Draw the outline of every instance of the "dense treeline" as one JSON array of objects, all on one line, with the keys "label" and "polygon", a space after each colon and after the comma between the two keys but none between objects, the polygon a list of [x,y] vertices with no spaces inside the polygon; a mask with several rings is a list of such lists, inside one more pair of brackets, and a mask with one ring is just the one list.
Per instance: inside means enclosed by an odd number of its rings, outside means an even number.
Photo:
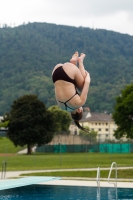
[{"label": "dense treeline", "polygon": [[89,28],[79,27],[80,28],[60,25],[44,23],[28,23],[14,28],[8,27],[0,28],[0,115],[2,115],[10,110],[10,106],[13,100],[25,94],[36,94],[46,105],[48,107],[56,104],[53,84],[51,78],[51,72],[53,68],[57,63],[69,61],[72,54],[77,50],[86,53],[85,64],[86,69],[90,72],[91,78],[91,84],[88,99],[86,103],[86,106],[90,107],[91,111],[98,111],[102,112],[105,111],[112,112],[115,101],[115,96],[119,94],[121,89],[126,85],[133,82],[132,80],[133,74],[133,37],[126,34],[122,34],[111,31],[101,30],[94,30]]}]

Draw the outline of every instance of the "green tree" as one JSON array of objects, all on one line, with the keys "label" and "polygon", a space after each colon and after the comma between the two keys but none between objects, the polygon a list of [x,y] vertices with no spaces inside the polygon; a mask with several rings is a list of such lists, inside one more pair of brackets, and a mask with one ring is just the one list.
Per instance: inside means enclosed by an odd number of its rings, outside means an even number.
[{"label": "green tree", "polygon": [[115,131],[114,136],[119,139],[120,138],[124,136],[127,136],[125,137],[133,139],[133,84],[129,84],[131,85],[128,85],[122,90],[120,95],[117,97],[116,98],[116,104],[114,108],[114,111],[112,116],[115,122],[118,126],[117,130]]},{"label": "green tree", "polygon": [[80,130],[79,135],[80,133],[80,136],[87,140],[89,140],[91,142],[95,142],[96,141],[97,133],[97,132],[93,130],[89,130],[91,129],[87,126],[83,127],[89,131],[87,132]]},{"label": "green tree", "polygon": [[8,126],[9,122],[10,121],[6,121],[4,122],[0,122],[0,128],[6,128]]},{"label": "green tree", "polygon": [[51,141],[56,130],[56,122],[54,116],[51,112],[47,110],[43,102],[38,99],[36,95],[24,95],[13,102],[11,109],[11,110],[7,115],[7,117],[5,117],[5,120],[9,120],[7,135],[9,138],[14,144],[16,147],[17,145],[22,146],[27,145],[27,154],[31,154],[31,147],[36,144],[40,145],[45,144]]},{"label": "green tree", "polygon": [[69,113],[68,112],[61,109],[57,106],[56,105],[54,106],[49,107],[48,111],[49,110],[52,114],[53,113],[54,116],[56,121],[56,128],[57,132],[68,131],[71,121],[71,117]]}]

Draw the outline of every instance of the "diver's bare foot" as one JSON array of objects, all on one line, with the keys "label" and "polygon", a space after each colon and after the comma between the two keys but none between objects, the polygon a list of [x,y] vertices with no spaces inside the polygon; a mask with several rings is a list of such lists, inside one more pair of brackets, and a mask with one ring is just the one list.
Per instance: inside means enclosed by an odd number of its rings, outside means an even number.
[{"label": "diver's bare foot", "polygon": [[81,52],[80,57],[77,58],[79,59],[77,59],[79,63],[82,62],[83,64],[83,61],[86,55],[83,53],[82,54]]},{"label": "diver's bare foot", "polygon": [[75,65],[77,65],[78,53],[78,51],[76,51],[70,60],[71,63]]}]

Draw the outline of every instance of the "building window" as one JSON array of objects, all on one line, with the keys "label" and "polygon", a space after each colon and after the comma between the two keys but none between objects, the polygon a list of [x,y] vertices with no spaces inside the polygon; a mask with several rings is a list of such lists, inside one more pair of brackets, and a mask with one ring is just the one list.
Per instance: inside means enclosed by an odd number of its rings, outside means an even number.
[{"label": "building window", "polygon": [[108,125],[108,123],[105,124]]},{"label": "building window", "polygon": [[101,123],[98,124],[101,125]]},{"label": "building window", "polygon": [[94,130],[94,128],[90,129],[93,130]]},{"label": "building window", "polygon": [[108,131],[108,129],[104,129],[107,131]]},{"label": "building window", "polygon": [[94,124],[97,125],[97,123]]},{"label": "building window", "polygon": [[97,129],[100,131],[101,131],[101,129]]}]

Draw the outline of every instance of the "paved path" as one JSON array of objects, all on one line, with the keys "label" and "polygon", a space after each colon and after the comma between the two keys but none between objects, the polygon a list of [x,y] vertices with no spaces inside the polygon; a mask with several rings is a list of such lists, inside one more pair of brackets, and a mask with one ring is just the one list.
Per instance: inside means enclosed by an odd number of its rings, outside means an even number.
[{"label": "paved path", "polygon": [[[7,171],[6,174],[6,178],[17,177],[19,177],[20,174],[26,174],[24,173],[28,174],[26,173],[42,172],[48,172],[63,171],[97,171],[97,168],[82,168],[78,169],[62,169],[48,170],[35,170],[21,171]],[[119,167],[116,169],[133,169],[133,167]],[[100,170],[110,170],[110,168],[100,168]]]},{"label": "paved path", "polygon": [[[22,150],[18,152],[16,153],[18,154],[26,154],[27,152],[27,148]],[[35,152],[36,147],[33,147],[32,150],[32,152]]]}]

